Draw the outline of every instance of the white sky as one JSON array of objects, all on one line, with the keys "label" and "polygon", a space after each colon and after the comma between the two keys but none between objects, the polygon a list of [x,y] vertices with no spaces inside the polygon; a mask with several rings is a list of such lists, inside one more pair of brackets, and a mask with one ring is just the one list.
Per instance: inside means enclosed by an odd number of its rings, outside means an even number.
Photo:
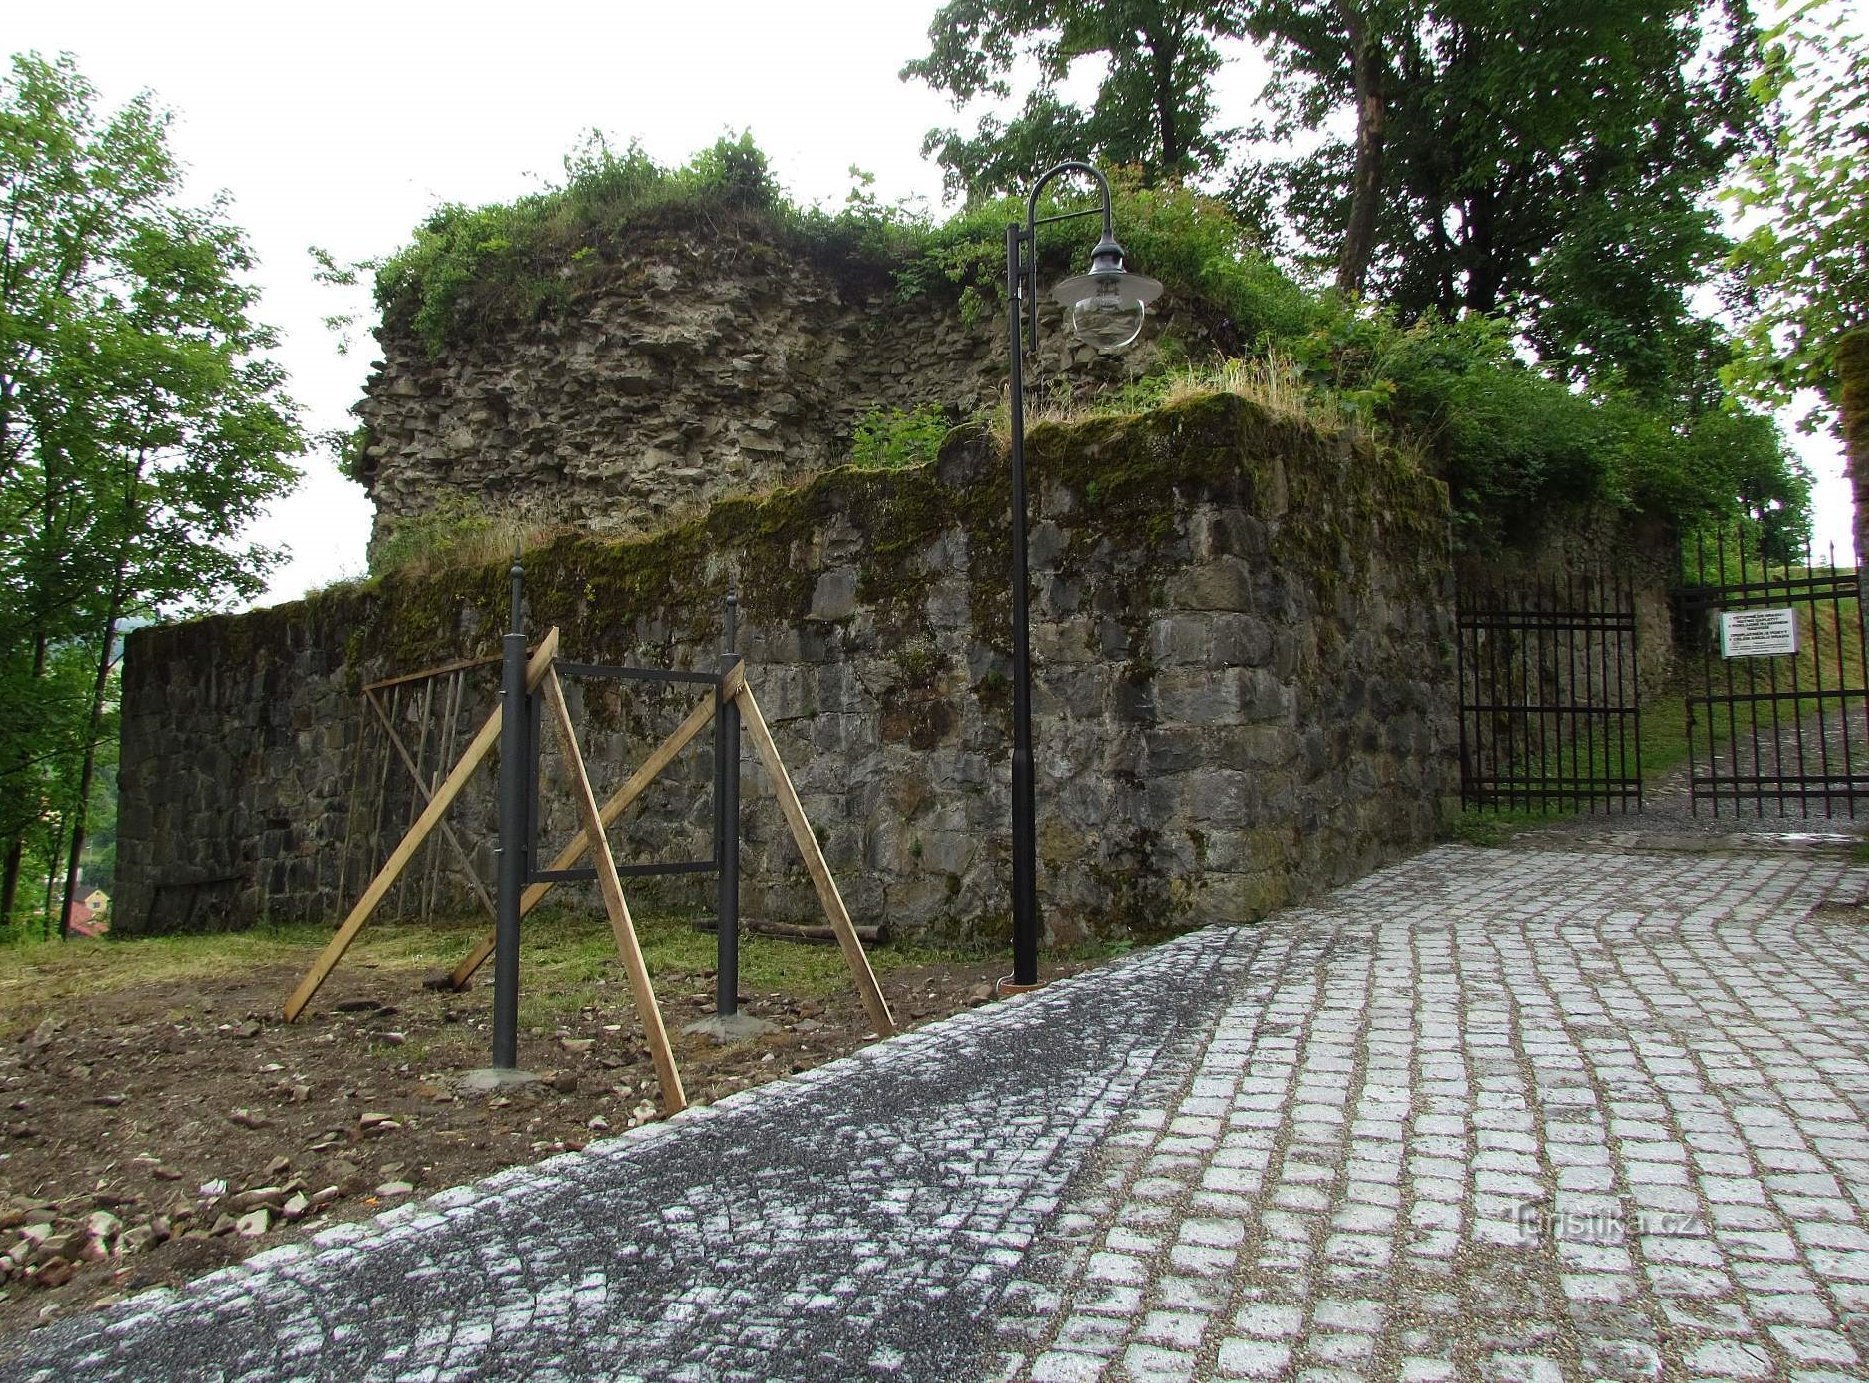
[{"label": "white sky", "polygon": [[[853,164],[875,174],[880,199],[920,196],[939,206],[940,173],[918,155],[923,133],[955,118],[939,94],[896,78],[902,63],[926,52],[926,27],[940,0],[713,0],[650,4],[635,0],[535,0],[523,5],[338,0],[213,3],[208,0],[69,1],[12,5],[1,31],[8,52],[72,53],[108,108],[147,88],[177,116],[171,144],[192,172],[187,195],[197,202],[224,188],[260,259],[261,319],[283,332],[282,360],[313,429],[347,428],[374,350],[367,336],[344,358],[322,319],[360,304],[311,281],[310,244],[352,260],[393,252],[435,205],[507,200],[554,176],[584,129],[600,128],[619,146],[634,136],[661,163],[679,163],[723,134],[749,128],[797,201],[841,203]],[[328,458],[309,456],[302,488],[261,525],[257,537],[292,551],[266,598],[283,600],[340,577],[361,574],[371,506],[361,490],[338,476]],[[1818,476],[1817,535],[1849,560],[1849,497],[1833,442],[1801,438]],[[1258,75],[1242,62],[1223,75],[1222,119],[1241,124],[1257,92]]]}]

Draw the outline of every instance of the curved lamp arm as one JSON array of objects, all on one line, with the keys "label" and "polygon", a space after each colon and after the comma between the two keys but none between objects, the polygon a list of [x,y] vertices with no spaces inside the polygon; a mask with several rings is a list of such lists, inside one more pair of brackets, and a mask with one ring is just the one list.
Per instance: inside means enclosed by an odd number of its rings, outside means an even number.
[{"label": "curved lamp arm", "polygon": [[[1147,304],[1160,295],[1163,285],[1150,278],[1125,271],[1122,246],[1114,239],[1111,191],[1106,176],[1092,164],[1074,160],[1060,163],[1040,176],[1027,197],[1024,227],[1008,226],[1009,286],[1015,311],[1025,316],[1017,335],[1025,353],[1036,354],[1038,343],[1036,227],[1102,212],[1102,234],[1092,254],[1089,270],[1056,286],[1055,297],[1070,309],[1073,332],[1083,341],[1106,353],[1127,348],[1140,333]],[[1040,195],[1051,182],[1069,173],[1082,172],[1094,179],[1099,193],[1099,206],[1043,217],[1036,214]]]}]

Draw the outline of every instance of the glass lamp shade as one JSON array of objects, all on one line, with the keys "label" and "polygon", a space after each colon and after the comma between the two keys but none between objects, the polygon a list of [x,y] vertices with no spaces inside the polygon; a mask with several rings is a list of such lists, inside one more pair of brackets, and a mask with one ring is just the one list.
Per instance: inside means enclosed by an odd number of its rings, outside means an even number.
[{"label": "glass lamp shade", "polygon": [[1056,299],[1070,310],[1072,329],[1077,338],[1104,354],[1124,350],[1139,337],[1148,304],[1161,294],[1162,284],[1143,276],[1124,272],[1119,267],[1077,276],[1058,285],[1054,292]]}]

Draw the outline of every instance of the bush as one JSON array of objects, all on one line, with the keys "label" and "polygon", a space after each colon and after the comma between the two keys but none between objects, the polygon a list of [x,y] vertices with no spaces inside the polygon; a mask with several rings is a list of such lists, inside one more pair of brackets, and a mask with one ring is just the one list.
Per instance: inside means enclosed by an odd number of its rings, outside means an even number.
[{"label": "bush", "polygon": [[857,424],[852,439],[850,464],[858,468],[892,470],[925,463],[934,459],[951,428],[944,409],[931,403],[911,410],[873,410]]},{"label": "bush", "polygon": [[497,560],[512,551],[517,527],[497,520],[472,497],[455,492],[444,493],[430,510],[402,521],[372,554],[371,574],[378,577],[395,571],[427,572],[453,566],[476,565]]}]

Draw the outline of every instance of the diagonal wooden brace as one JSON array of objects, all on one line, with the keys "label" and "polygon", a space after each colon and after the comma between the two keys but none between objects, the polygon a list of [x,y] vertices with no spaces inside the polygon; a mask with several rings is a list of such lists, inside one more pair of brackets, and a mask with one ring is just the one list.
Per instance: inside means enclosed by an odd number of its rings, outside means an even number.
[{"label": "diagonal wooden brace", "polygon": [[745,726],[768,777],[818,893],[822,905],[853,978],[860,997],[879,1036],[887,1037],[896,1032],[892,1017],[802,805],[751,690],[750,685],[741,689],[737,698]]},{"label": "diagonal wooden brace", "polygon": [[[296,1020],[420,847],[500,738],[501,710],[496,707],[433,797],[364,892],[306,976],[284,1005],[283,1016],[288,1023]],[[549,670],[557,652],[560,632],[555,626],[544,637],[530,658],[526,673],[528,689],[535,688]]]},{"label": "diagonal wooden brace", "polygon": [[664,1114],[673,1115],[686,1107],[685,1093],[612,856],[598,805],[590,784],[574,729],[557,676],[554,671],[545,678],[544,693],[564,749],[575,802],[589,839],[599,887],[661,1087]]},{"label": "diagonal wooden brace", "polygon": [[[711,723],[719,704],[736,696],[744,684],[744,668],[736,665],[723,679],[718,700],[714,695],[697,705],[676,729],[653,751],[643,764],[603,805],[599,814],[604,829],[613,823],[654,781],[695,737]],[[490,932],[450,973],[450,985],[457,990],[465,988],[471,978],[495,949],[495,938]],[[553,871],[573,868],[590,848],[590,832],[581,829],[547,867]],[[550,880],[531,884],[521,896],[521,917],[527,914],[556,886]]]}]

